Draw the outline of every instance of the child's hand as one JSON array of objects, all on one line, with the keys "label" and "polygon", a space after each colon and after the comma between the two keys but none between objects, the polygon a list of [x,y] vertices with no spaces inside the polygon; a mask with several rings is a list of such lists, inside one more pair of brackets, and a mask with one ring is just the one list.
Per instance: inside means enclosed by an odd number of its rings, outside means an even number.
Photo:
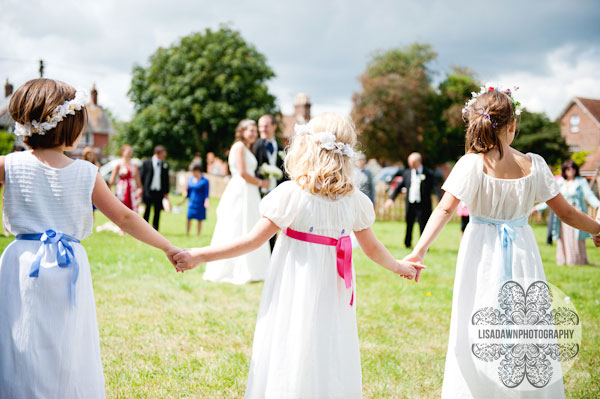
[{"label": "child's hand", "polygon": [[594,234],[593,239],[594,244],[596,247],[600,247],[600,236],[595,236]]},{"label": "child's hand", "polygon": [[173,258],[176,254],[182,251],[180,248],[173,246],[171,246],[167,251],[166,249],[165,253],[169,260],[172,264],[174,266],[176,266],[176,262],[177,263]]},{"label": "child's hand", "polygon": [[417,282],[420,275],[421,270],[426,268],[426,266],[418,263],[410,262],[402,260],[397,260],[397,268],[396,273],[409,280],[415,278],[415,282]]},{"label": "child's hand", "polygon": [[201,248],[196,248],[192,249],[186,249],[180,252],[173,257],[176,263],[175,267],[178,271],[182,271],[189,270],[195,268],[199,264],[205,261],[203,252]]},{"label": "child's hand", "polygon": [[[413,264],[421,265],[422,266],[423,264],[424,257],[418,255],[413,253],[406,256],[403,260],[409,262]],[[420,277],[421,271],[421,270],[426,267],[421,267],[422,268],[417,268],[417,270],[415,278],[415,282],[418,282]]]}]

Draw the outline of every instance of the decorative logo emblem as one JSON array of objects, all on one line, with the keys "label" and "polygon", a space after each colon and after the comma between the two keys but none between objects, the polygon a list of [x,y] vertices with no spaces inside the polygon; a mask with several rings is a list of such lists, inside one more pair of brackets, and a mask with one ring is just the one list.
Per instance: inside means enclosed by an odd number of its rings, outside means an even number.
[{"label": "decorative logo emblem", "polygon": [[478,362],[498,363],[496,376],[492,376],[507,388],[536,389],[542,388],[550,383],[562,378],[566,363],[573,360],[579,352],[581,339],[581,331],[580,320],[575,309],[566,296],[555,287],[551,288],[546,282],[536,281],[530,284],[526,290],[517,281],[508,281],[501,286],[498,297],[498,308],[488,307],[479,309],[472,315],[470,329],[471,349]]}]

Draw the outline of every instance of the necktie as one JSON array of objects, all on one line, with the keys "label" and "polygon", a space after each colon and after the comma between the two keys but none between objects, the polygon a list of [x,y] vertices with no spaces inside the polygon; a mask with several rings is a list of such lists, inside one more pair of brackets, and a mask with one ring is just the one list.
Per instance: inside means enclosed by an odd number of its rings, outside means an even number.
[{"label": "necktie", "polygon": [[267,149],[270,155],[271,154],[272,154],[274,150],[274,146],[273,146],[272,142],[268,141],[266,144]]}]

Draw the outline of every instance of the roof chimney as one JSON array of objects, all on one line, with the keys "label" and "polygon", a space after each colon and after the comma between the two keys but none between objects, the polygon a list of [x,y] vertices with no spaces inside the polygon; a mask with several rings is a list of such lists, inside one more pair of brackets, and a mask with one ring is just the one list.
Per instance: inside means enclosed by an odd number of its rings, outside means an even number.
[{"label": "roof chimney", "polygon": [[5,88],[5,97],[8,97],[12,95],[13,91],[13,85],[9,83],[8,78],[6,79]]},{"label": "roof chimney", "polygon": [[311,117],[311,107],[310,98],[307,94],[303,93],[299,93],[296,97],[294,106],[295,110],[294,114],[297,116],[300,115],[306,122],[310,121]]},{"label": "roof chimney", "polygon": [[94,83],[90,93],[91,95],[91,99],[93,104],[97,106],[98,104],[98,92]]}]

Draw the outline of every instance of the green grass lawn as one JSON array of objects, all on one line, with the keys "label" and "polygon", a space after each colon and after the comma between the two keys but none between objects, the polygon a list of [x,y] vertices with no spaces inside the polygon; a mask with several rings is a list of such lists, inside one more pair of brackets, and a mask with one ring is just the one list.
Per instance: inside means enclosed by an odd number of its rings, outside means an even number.
[{"label": "green grass lawn", "polygon": [[[255,320],[263,283],[241,286],[210,283],[202,280],[203,266],[184,274],[176,273],[160,251],[140,243],[128,236],[121,237],[111,232],[95,233],[84,241],[92,267],[107,394],[111,398],[243,398],[249,365]],[[431,249],[426,261],[428,268],[418,285],[398,277],[373,263],[358,249],[354,254],[358,283],[358,323],[361,346],[364,398],[427,398],[440,397],[449,328],[455,263],[460,236],[460,225],[452,223],[447,226]],[[574,365],[564,378],[568,398],[600,397],[600,267],[559,267],[555,265],[555,248],[545,244],[545,226],[535,226],[534,230],[539,243],[548,281],[562,289],[577,307],[583,328],[581,351]],[[184,247],[208,245],[215,221],[217,200],[213,200],[201,237],[185,236],[185,214],[162,214],[160,231],[175,244]],[[402,245],[405,225],[398,222],[376,222],[374,232],[396,257],[400,258],[409,253]],[[600,264],[600,252],[588,241],[590,261]],[[106,217],[96,214],[96,226],[106,222]],[[4,248],[13,238],[0,238],[0,247]]]}]

